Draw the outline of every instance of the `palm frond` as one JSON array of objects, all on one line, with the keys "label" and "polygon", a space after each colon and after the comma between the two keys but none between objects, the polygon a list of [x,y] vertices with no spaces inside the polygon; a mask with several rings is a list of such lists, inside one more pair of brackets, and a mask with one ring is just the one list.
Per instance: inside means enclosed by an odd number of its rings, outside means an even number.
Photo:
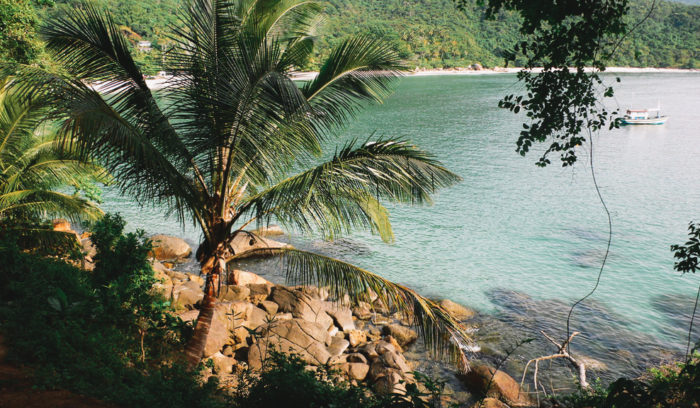
[{"label": "palm frond", "polygon": [[333,236],[348,231],[353,227],[369,227],[379,232],[383,239],[390,240],[392,236],[386,210],[378,202],[383,199],[395,202],[431,203],[430,196],[435,190],[458,182],[460,178],[443,167],[428,154],[412,145],[398,141],[380,141],[354,148],[352,142],[343,148],[329,161],[280,182],[243,200],[238,213],[254,215],[258,221],[264,223],[274,216],[279,222],[304,231],[319,230],[327,236]]},{"label": "palm frond", "polygon": [[[331,297],[341,301],[347,294],[353,302],[368,301],[368,293],[372,291],[377,294],[379,299],[391,310],[403,313],[423,338],[426,347],[438,358],[458,363],[463,371],[468,369],[465,348],[473,342],[465,327],[453,318],[447,312],[434,302],[418,294],[413,290],[385,279],[380,276],[348,263],[314,253],[295,249],[258,249],[259,254],[276,255],[282,260],[288,284],[311,285],[328,288]],[[235,256],[229,260],[235,262]]]},{"label": "palm frond", "polygon": [[400,76],[401,71],[406,69],[391,46],[377,38],[366,36],[357,36],[346,40],[333,50],[320,69],[316,78],[308,83],[303,88],[303,92],[313,107],[320,120],[328,126],[341,126],[363,103],[372,102],[380,102],[390,94],[392,81]]}]

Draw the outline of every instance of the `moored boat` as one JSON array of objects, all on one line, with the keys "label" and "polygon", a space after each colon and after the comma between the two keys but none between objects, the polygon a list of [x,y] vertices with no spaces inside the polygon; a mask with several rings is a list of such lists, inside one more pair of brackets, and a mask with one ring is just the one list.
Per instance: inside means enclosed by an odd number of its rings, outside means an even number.
[{"label": "moored boat", "polygon": [[625,116],[622,119],[622,124],[627,125],[662,125],[668,120],[669,116],[661,116],[659,107],[654,109],[628,109]]}]

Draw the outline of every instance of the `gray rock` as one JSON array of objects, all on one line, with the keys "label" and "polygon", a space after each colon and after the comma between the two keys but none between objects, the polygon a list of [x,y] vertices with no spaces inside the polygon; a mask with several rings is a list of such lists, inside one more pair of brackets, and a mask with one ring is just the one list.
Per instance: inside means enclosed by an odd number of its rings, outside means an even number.
[{"label": "gray rock", "polygon": [[252,369],[259,369],[262,365],[262,361],[267,354],[268,349],[273,347],[278,352],[298,354],[307,364],[314,365],[326,364],[330,360],[331,355],[324,345],[329,337],[327,329],[321,325],[298,318],[290,320],[284,320],[268,327],[256,344],[251,346],[248,353],[248,363]]}]

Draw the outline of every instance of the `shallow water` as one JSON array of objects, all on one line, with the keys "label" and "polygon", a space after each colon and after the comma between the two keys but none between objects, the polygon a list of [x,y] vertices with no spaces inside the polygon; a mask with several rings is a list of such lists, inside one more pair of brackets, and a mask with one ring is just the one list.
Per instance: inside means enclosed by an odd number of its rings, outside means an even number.
[{"label": "shallow water", "polygon": [[[396,243],[389,245],[361,231],[331,244],[311,237],[288,237],[295,245],[345,259],[393,280],[404,283],[429,296],[446,297],[499,317],[499,331],[522,330],[537,336],[540,330],[563,331],[568,306],[593,288],[607,240],[607,221],[591,180],[587,146],[580,149],[581,160],[574,168],[562,168],[555,164],[543,169],[535,167],[536,151],[524,158],[513,152],[522,119],[497,108],[497,101],[503,94],[520,90],[514,75],[483,76],[408,77],[402,80],[393,96],[384,104],[364,111],[338,142],[355,137],[363,141],[374,131],[383,136],[405,138],[429,150],[465,180],[459,185],[439,192],[432,207],[390,207]],[[687,223],[697,217],[700,206],[700,73],[679,74],[621,74],[613,107],[654,107],[659,99],[664,112],[672,117],[665,126],[628,127],[594,136],[594,162],[600,188],[613,216],[613,238],[610,256],[598,290],[575,314],[574,327],[583,332],[576,346],[610,366],[607,376],[639,374],[646,365],[685,351],[688,319],[700,276],[682,276],[672,271],[673,261],[669,245],[684,242]],[[198,241],[197,231],[189,226],[183,231],[176,221],[163,219],[162,212],[141,208],[109,191],[104,210],[121,212],[133,227],[145,228],[149,233],[167,233],[184,236],[194,243]],[[275,264],[260,263],[248,266],[272,275]],[[543,342],[521,357],[530,358],[547,349]]]}]

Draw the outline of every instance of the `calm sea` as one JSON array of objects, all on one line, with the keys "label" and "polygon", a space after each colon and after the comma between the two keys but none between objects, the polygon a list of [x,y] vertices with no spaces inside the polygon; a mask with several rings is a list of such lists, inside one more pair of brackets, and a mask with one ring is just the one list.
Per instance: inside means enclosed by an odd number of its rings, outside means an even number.
[{"label": "calm sea", "polygon": [[[465,180],[459,185],[439,192],[432,207],[391,206],[396,243],[384,244],[376,237],[360,232],[330,243],[311,237],[288,237],[296,246],[339,257],[416,289],[425,295],[449,298],[498,317],[510,327],[536,332],[543,328],[553,332],[563,329],[568,305],[593,288],[607,240],[607,219],[592,184],[587,145],[580,148],[581,161],[572,168],[561,168],[556,162],[543,170],[535,166],[537,151],[524,158],[513,151],[523,118],[497,108],[500,96],[522,90],[514,75],[408,77],[401,80],[394,95],[382,105],[368,107],[339,139],[338,144],[355,137],[363,141],[371,134],[407,139],[429,150]],[[675,74],[621,74],[615,98],[607,103],[613,107],[660,107],[671,118],[665,126],[628,127],[594,136],[594,164],[600,188],[613,216],[613,239],[609,259],[597,291],[575,315],[574,328],[584,331],[581,348],[598,359],[629,361],[624,349],[636,354],[656,350],[639,361],[638,367],[685,350],[688,319],[700,281],[700,276],[681,276],[673,271],[672,244],[684,242],[688,222],[700,219],[700,73]],[[165,218],[162,211],[140,207],[110,191],[106,195],[105,210],[121,212],[133,228],[182,236],[193,242],[199,241],[196,229]],[[247,265],[274,277],[275,264]]]}]

